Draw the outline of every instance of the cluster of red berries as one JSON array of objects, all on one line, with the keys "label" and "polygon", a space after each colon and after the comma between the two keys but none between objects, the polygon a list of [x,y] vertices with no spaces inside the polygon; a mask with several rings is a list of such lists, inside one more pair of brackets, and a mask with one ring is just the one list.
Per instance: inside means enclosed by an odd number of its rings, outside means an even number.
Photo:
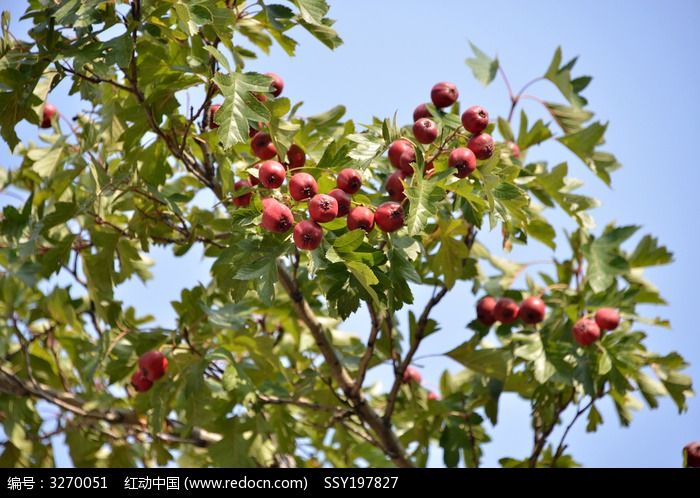
[{"label": "cluster of red berries", "polygon": [[497,321],[506,324],[510,324],[514,322],[519,318],[526,324],[533,325],[541,322],[545,319],[546,306],[543,300],[539,297],[535,296],[531,296],[522,301],[520,306],[511,298],[503,297],[497,300],[490,296],[486,296],[479,301],[476,308],[478,320],[485,325],[489,326]]},{"label": "cluster of red berries", "polygon": [[140,356],[138,363],[139,369],[131,376],[131,384],[137,392],[144,392],[149,390],[152,386],[154,382],[164,376],[168,365],[168,361],[166,357],[158,351],[149,351]]},{"label": "cluster of red berries", "polygon": [[[462,113],[461,121],[464,128],[472,134],[466,147],[458,147],[452,150],[448,157],[448,166],[456,169],[455,176],[459,178],[466,178],[476,169],[477,159],[482,160],[490,158],[494,151],[494,140],[489,134],[484,132],[489,123],[488,111],[479,106],[472,106]],[[403,180],[412,175],[414,171],[413,164],[417,160],[413,144],[405,139],[398,139],[391,144],[388,151],[389,160],[393,167],[397,169],[387,180],[385,187],[392,200],[399,202],[405,198]],[[438,126],[431,118],[433,117],[426,104],[420,104],[413,112],[413,133],[415,138],[419,143],[427,145],[433,143],[438,135]],[[431,89],[431,100],[434,106],[440,109],[451,106],[456,102],[459,96],[458,90],[453,83],[445,82],[439,82]],[[424,176],[431,177],[434,171],[432,161],[425,165]]]},{"label": "cluster of red berries", "polygon": [[[514,300],[504,297],[497,300],[490,296],[485,296],[476,305],[477,319],[488,327],[497,321],[508,325],[519,319],[526,324],[533,325],[541,322],[545,319],[546,305],[540,297],[532,296],[525,299],[519,306]],[[583,346],[588,346],[599,339],[602,331],[614,330],[620,324],[620,316],[618,310],[611,308],[599,308],[592,319],[584,317],[578,320],[573,326],[572,333],[577,343]]]},{"label": "cluster of red berries", "polygon": [[[351,207],[351,195],[361,190],[362,178],[359,172],[350,168],[344,168],[336,178],[337,187],[326,194],[319,194],[317,182],[312,175],[302,172],[292,175],[289,182],[289,193],[294,200],[300,202],[308,201],[309,218],[294,225],[293,215],[288,206],[270,197],[263,199],[262,227],[272,232],[285,233],[294,226],[294,240],[297,247],[302,250],[312,250],[318,247],[323,237],[323,230],[319,223],[329,222],[338,217],[347,216],[347,226],[349,230],[362,229],[368,232],[372,230],[375,224],[384,232],[393,232],[404,226],[404,209],[398,202],[387,202],[382,204],[374,211],[364,206]],[[271,189],[279,188],[283,183],[286,176],[286,171],[283,165],[275,161],[268,160],[262,163],[259,170],[259,181],[265,187]]]},{"label": "cluster of red berries", "polygon": [[[362,176],[358,171],[351,168],[344,168],[336,178],[337,187],[326,194],[319,193],[317,181],[311,174],[304,172],[294,173],[289,180],[289,194],[296,202],[308,202],[309,218],[295,224],[291,209],[285,204],[271,197],[267,197],[262,200],[263,208],[261,226],[270,232],[285,233],[293,227],[295,245],[302,250],[313,250],[319,246],[323,237],[323,228],[318,224],[329,222],[338,217],[347,217],[347,226],[349,230],[362,229],[368,232],[372,230],[375,224],[384,232],[394,232],[404,225],[404,209],[398,202],[388,202],[381,205],[374,211],[366,206],[352,207],[351,196],[359,191],[362,185]],[[259,174],[235,182],[233,204],[237,206],[249,206],[253,193],[249,190],[258,185],[271,190],[280,188],[285,182],[288,172],[302,168],[306,162],[306,152],[295,143],[288,149],[285,163],[274,160],[278,153],[270,135],[262,130],[262,123],[258,123],[259,131],[251,127],[251,152],[262,161],[255,166]],[[273,78],[273,96],[279,96],[284,86],[282,78],[272,73],[266,74]],[[220,107],[213,105],[210,109],[210,126],[215,129],[213,115]]]},{"label": "cluster of red berries", "polygon": [[[409,365],[404,371],[402,379],[404,383],[408,384],[409,383],[414,382],[417,384],[421,384],[422,380],[422,376],[419,370],[414,367]],[[432,391],[428,391],[427,398],[428,401],[437,401],[440,397],[436,392]]]},{"label": "cluster of red berries", "polygon": [[601,335],[601,331],[608,331],[616,329],[620,322],[620,314],[615,308],[601,308],[596,311],[593,319],[584,317],[578,320],[574,325],[572,331],[574,338],[579,345],[586,346],[590,345],[600,339]]}]

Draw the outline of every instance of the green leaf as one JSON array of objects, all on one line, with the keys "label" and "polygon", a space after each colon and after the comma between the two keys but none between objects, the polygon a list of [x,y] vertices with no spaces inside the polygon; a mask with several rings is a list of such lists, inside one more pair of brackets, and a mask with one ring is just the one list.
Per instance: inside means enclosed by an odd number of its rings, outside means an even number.
[{"label": "green leaf", "polygon": [[[416,174],[412,177],[410,185],[406,185],[405,192],[406,197],[409,201],[408,215],[406,221],[406,225],[410,236],[415,236],[420,233],[430,217],[433,216],[436,210],[436,205],[442,197],[442,193],[436,188],[440,179],[438,174],[430,179],[426,179],[420,174]],[[422,168],[422,161],[418,161],[417,167]]]},{"label": "green leaf", "polygon": [[466,63],[472,70],[474,77],[485,86],[492,82],[495,77],[499,67],[499,63],[498,58],[491,58],[472,43],[469,43],[474,54],[474,57],[467,59]]},{"label": "green leaf", "polygon": [[620,255],[619,246],[639,229],[636,225],[611,229],[600,237],[594,239],[581,248],[588,262],[586,274],[589,284],[595,293],[602,292],[612,285],[616,276],[628,271],[630,264]]},{"label": "green leaf", "polygon": [[249,126],[249,121],[261,121],[266,122],[270,120],[270,114],[267,108],[255,97],[254,93],[264,93],[269,90],[271,78],[255,73],[239,73],[223,74],[219,73],[214,78],[225,99],[223,105],[215,114],[215,120],[218,125],[218,136],[225,148],[230,148],[234,145],[248,140]]},{"label": "green leaf", "polygon": [[546,107],[554,119],[566,134],[574,133],[582,129],[584,123],[593,117],[593,113],[584,109],[573,107],[564,106],[556,103],[545,102]]},{"label": "green leaf", "polygon": [[466,342],[445,354],[471,370],[502,381],[506,379],[510,369],[510,355],[506,349],[490,348],[475,349],[473,344]]},{"label": "green leaf", "polygon": [[569,102],[576,107],[580,107],[586,104],[586,99],[579,94],[587,85],[591,78],[585,77],[581,79],[576,79],[576,86],[572,80],[571,71],[578,58],[571,59],[568,63],[561,65],[562,57],[561,47],[558,47],[546,72],[544,77],[552,82]]},{"label": "green leaf", "polygon": [[634,251],[628,259],[629,263],[632,268],[644,267],[668,264],[673,261],[673,254],[664,246],[658,246],[658,239],[650,235],[645,235],[640,241]]}]

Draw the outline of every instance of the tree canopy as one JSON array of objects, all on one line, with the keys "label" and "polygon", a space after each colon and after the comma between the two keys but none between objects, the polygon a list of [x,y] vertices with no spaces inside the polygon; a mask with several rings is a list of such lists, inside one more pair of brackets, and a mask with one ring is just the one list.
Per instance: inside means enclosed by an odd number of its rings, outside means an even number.
[{"label": "tree canopy", "polygon": [[[17,198],[3,207],[0,224],[0,418],[5,436],[0,466],[54,466],[51,437],[62,432],[75,466],[181,465],[186,466],[425,466],[431,452],[441,452],[445,466],[478,466],[492,425],[508,422],[508,414],[499,412],[499,396],[513,392],[532,405],[533,448],[529,455],[503,455],[502,466],[578,466],[564,439],[579,420],[592,432],[603,422],[598,403],[611,399],[623,426],[632,423],[632,411],[668,395],[683,412],[692,386],[679,353],[659,354],[646,349],[646,326],[670,326],[666,320],[639,316],[637,306],[666,304],[658,289],[642,274],[647,267],[672,263],[672,253],[650,234],[629,245],[640,226],[596,226],[590,211],[598,205],[572,174],[586,166],[608,186],[619,162],[605,147],[606,124],[596,121],[583,94],[592,78],[575,73],[576,58],[566,61],[560,48],[535,81],[546,80],[562,94],[556,103],[510,88],[510,115],[489,119],[485,129],[469,132],[458,101],[438,107],[435,95],[420,111],[437,135],[424,140],[414,124],[400,125],[395,118],[375,117],[365,126],[346,118],[342,104],[317,115],[305,116],[301,104],[287,99],[275,75],[246,72],[246,64],[276,44],[292,57],[296,51],[295,28],[304,29],[332,50],[341,44],[325,0],[262,1],[210,0],[62,0],[49,3],[29,0],[24,18],[33,23],[24,40],[10,32],[9,13],[3,11],[0,50],[0,135],[22,162],[17,168],[0,168],[0,192]],[[464,342],[443,356],[463,368],[444,370],[437,394],[422,387],[415,361],[426,336],[446,333],[430,312],[461,281],[469,282],[475,296],[524,302],[538,296],[547,304],[544,319],[479,320],[476,311],[464,314]],[[181,257],[197,245],[213,260],[210,281],[180,291],[176,328],[166,328],[150,316],[148,303],[129,307],[115,297],[115,289],[129,279],[150,280],[150,251],[164,245]],[[539,243],[553,264],[536,268],[495,255],[479,239],[479,233],[496,229],[504,247]],[[573,327],[607,307],[618,311],[622,321],[583,344]],[[466,65],[484,86],[504,73],[498,61],[473,45]],[[317,220],[308,197],[337,190],[338,207],[329,222]],[[566,258],[553,256],[558,229],[548,219],[557,210],[574,219],[577,228],[565,234]],[[52,91],[66,79],[81,109],[51,109]],[[570,151],[571,161],[550,165],[535,146],[554,141]],[[339,330],[354,312],[369,313],[371,328],[360,337]],[[397,316],[422,285],[433,292],[421,313]],[[519,103],[528,98],[540,102],[552,120],[530,120]],[[387,387],[365,382],[368,370],[386,364],[393,371]],[[22,119],[41,127],[38,141],[19,138],[15,127]],[[279,187],[267,176],[266,160],[284,165]],[[292,192],[291,177],[302,172],[313,176],[301,191]],[[359,173],[360,189],[338,178],[346,168]],[[392,159],[390,147],[402,139],[409,154]],[[208,206],[196,200],[203,191],[216,199]],[[347,194],[351,219],[338,212]],[[550,438],[557,426],[564,427],[562,438]]]}]

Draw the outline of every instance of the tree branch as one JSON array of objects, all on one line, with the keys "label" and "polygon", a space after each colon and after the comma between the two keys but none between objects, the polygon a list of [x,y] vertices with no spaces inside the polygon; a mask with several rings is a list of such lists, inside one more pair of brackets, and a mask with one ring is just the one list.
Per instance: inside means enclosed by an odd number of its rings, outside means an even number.
[{"label": "tree branch", "polygon": [[280,282],[290,298],[298,317],[303,321],[310,331],[329,368],[333,378],[348,398],[353,408],[360,418],[369,426],[381,443],[387,455],[397,467],[412,468],[416,465],[407,457],[404,449],[390,426],[374,410],[367,402],[362,393],[354,388],[354,382],[340,361],[327,335],[327,331],[320,323],[310,307],[303,297],[296,282],[292,278],[285,267],[281,259],[277,261],[277,266]]},{"label": "tree branch", "polygon": [[[121,425],[145,433],[150,434],[137,413],[131,410],[113,408],[105,410],[88,410],[83,408],[87,402],[69,392],[60,392],[40,383],[33,384],[22,379],[0,366],[0,393],[17,396],[30,397],[44,400],[58,407],[79,417],[100,421],[112,425]],[[183,437],[180,433],[185,431],[185,425],[173,419],[166,419],[166,424],[174,432],[165,432],[150,435],[165,442],[186,443],[202,447],[208,446],[221,440],[223,436],[198,427],[192,428],[189,432],[189,437]]]},{"label": "tree branch", "polygon": [[378,316],[373,304],[371,301],[367,301],[367,304],[371,320],[371,328],[368,339],[366,349],[360,360],[354,388],[358,391],[362,388],[367,371],[374,352],[375,345],[380,327],[380,317]]},{"label": "tree branch", "polygon": [[394,411],[396,401],[406,368],[411,364],[412,360],[420,345],[425,333],[431,311],[441,300],[448,292],[448,288],[443,286],[439,292],[433,295],[426,305],[417,323],[416,330],[413,342],[403,361],[399,365],[395,373],[395,378],[387,400],[387,404],[384,415],[384,419],[388,424]]}]

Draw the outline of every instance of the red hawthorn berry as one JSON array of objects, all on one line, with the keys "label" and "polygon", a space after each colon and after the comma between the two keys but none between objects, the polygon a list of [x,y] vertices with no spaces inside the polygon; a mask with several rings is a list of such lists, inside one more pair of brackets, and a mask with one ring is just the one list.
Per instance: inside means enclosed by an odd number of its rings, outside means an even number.
[{"label": "red hawthorn berry", "polygon": [[457,101],[459,94],[457,87],[453,83],[447,82],[440,82],[435,84],[431,90],[431,99],[434,105],[439,108],[443,108],[451,106]]},{"label": "red hawthorn berry", "polygon": [[53,104],[49,103],[45,103],[42,114],[42,120],[41,118],[40,128],[51,128],[53,118],[58,115],[58,110]]},{"label": "red hawthorn berry", "polygon": [[384,232],[393,232],[398,230],[404,226],[404,210],[400,203],[396,202],[385,202],[378,207],[374,216],[374,220],[377,226]]},{"label": "red hawthorn berry", "polygon": [[341,170],[337,178],[337,187],[349,194],[353,194],[359,191],[362,185],[362,177],[359,172],[351,168],[346,168]]},{"label": "red hawthorn berry", "polygon": [[427,118],[421,118],[413,124],[413,132],[417,141],[423,144],[430,144],[438,137],[438,127],[433,121]]},{"label": "red hawthorn berry", "polygon": [[159,379],[164,375],[168,365],[168,360],[160,351],[148,351],[139,357],[139,367],[145,377],[152,382]]},{"label": "red hawthorn berry", "polygon": [[489,326],[495,323],[496,319],[494,311],[496,306],[496,299],[490,296],[486,296],[477,303],[476,310],[477,314],[477,318],[483,325]]},{"label": "red hawthorn berry", "polygon": [[319,223],[332,221],[334,219],[338,216],[338,204],[335,198],[326,194],[318,194],[310,199],[308,208],[311,217],[314,221]]},{"label": "red hawthorn berry", "polygon": [[369,209],[363,206],[358,206],[350,210],[347,219],[347,226],[349,230],[354,230],[359,228],[369,232],[374,228],[374,213]]},{"label": "red hawthorn berry", "polygon": [[299,201],[309,199],[318,193],[318,186],[314,177],[308,173],[300,172],[302,173],[297,173],[292,176],[289,182],[289,190],[290,194],[294,200]]},{"label": "red hawthorn berry", "polygon": [[254,135],[251,141],[251,150],[255,156],[263,160],[271,159],[277,155],[276,148],[269,134],[262,131],[260,131]]},{"label": "red hawthorn berry", "polygon": [[149,390],[152,386],[153,382],[146,378],[141,370],[137,370],[131,377],[130,383],[137,392],[144,392]]},{"label": "red hawthorn berry", "polygon": [[473,152],[477,159],[484,160],[490,158],[493,154],[495,145],[492,137],[486,133],[482,133],[477,135],[472,136],[468,143],[468,148]]},{"label": "red hawthorn berry", "polygon": [[594,320],[592,320],[585,318],[581,318],[574,325],[572,331],[575,341],[580,345],[585,347],[591,345],[599,339],[601,334],[600,329]]},{"label": "red hawthorn berry", "polygon": [[397,170],[389,176],[386,182],[385,186],[386,190],[390,197],[393,201],[400,202],[405,198],[404,189],[404,185],[401,181],[406,178],[405,174],[401,170]]},{"label": "red hawthorn berry", "polygon": [[272,92],[271,92],[274,97],[278,97],[282,93],[284,86],[284,81],[280,76],[272,72],[268,72],[264,74],[269,77],[273,80],[271,84]]},{"label": "red hawthorn berry", "polygon": [[266,160],[260,164],[259,173],[259,182],[265,187],[269,189],[275,189],[280,187],[284,182],[286,175],[286,170],[282,164],[276,161],[270,160]]},{"label": "red hawthorn berry", "polygon": [[473,106],[464,111],[461,117],[461,122],[466,130],[474,134],[479,134],[485,130],[489,123],[489,116],[486,110],[479,106]]},{"label": "red hawthorn berry", "polygon": [[422,118],[431,118],[432,116],[425,103],[423,103],[418,105],[415,109],[413,113],[413,120],[414,122]]},{"label": "red hawthorn berry", "polygon": [[216,112],[220,109],[221,105],[219,104],[212,104],[209,109],[208,120],[208,125],[210,129],[215,129],[219,127],[219,126],[215,121],[215,116]]},{"label": "red hawthorn berry", "polygon": [[534,296],[530,296],[523,301],[520,306],[518,316],[523,322],[530,325],[539,323],[543,321],[545,317],[546,307],[544,302],[540,297]]},{"label": "red hawthorn berry", "polygon": [[518,317],[518,304],[510,298],[504,297],[498,300],[494,309],[494,315],[496,320],[504,324],[509,324],[514,322]]},{"label": "red hawthorn berry", "polygon": [[617,328],[620,322],[620,316],[619,312],[615,309],[611,308],[601,308],[596,311],[594,318],[596,323],[601,330],[607,330],[605,331],[613,330]]},{"label": "red hawthorn berry", "polygon": [[330,191],[328,195],[336,199],[338,206],[338,212],[337,217],[341,217],[345,216],[349,213],[351,206],[351,198],[349,194],[338,188],[337,188]]},{"label": "red hawthorn berry", "polygon": [[263,210],[261,223],[262,227],[269,231],[279,233],[284,233],[291,229],[294,223],[292,212],[287,206],[272,198],[266,198],[262,200]]},{"label": "red hawthorn berry", "polygon": [[303,167],[306,161],[306,156],[305,152],[301,147],[296,144],[292,144],[287,152],[287,161],[290,169],[295,169]]},{"label": "red hawthorn berry", "polygon": [[408,383],[412,381],[418,384],[420,384],[422,380],[422,376],[419,370],[412,366],[408,366],[404,371],[403,376],[403,382]]},{"label": "red hawthorn berry", "polygon": [[465,178],[471,174],[476,168],[476,164],[477,162],[476,157],[470,149],[463,147],[459,147],[452,150],[448,158],[448,166],[456,168],[457,172],[453,175],[459,178]]},{"label": "red hawthorn berry", "polygon": [[407,151],[413,151],[414,149],[413,145],[408,141],[404,139],[399,139],[391,143],[388,150],[388,154],[389,160],[393,167],[400,168],[400,159],[403,153]]},{"label": "red hawthorn berry", "polygon": [[252,192],[249,192],[238,195],[235,194],[236,191],[251,188],[252,186],[251,182],[247,180],[237,180],[234,185],[234,190],[233,205],[240,207],[244,207],[249,205],[252,197]]},{"label": "red hawthorn berry", "polygon": [[319,246],[323,238],[323,231],[322,227],[312,220],[303,220],[296,225],[294,229],[293,236],[296,247],[301,250],[314,250]]}]

